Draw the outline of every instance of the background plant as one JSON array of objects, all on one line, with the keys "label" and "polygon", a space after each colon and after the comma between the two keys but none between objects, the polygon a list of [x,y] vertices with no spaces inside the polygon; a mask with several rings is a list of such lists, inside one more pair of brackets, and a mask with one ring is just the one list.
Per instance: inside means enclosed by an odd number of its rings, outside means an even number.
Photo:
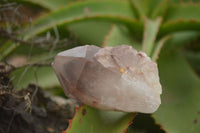
[{"label": "background plant", "polygon": [[[44,67],[37,67],[37,63],[49,64],[58,51],[85,44],[101,46],[115,46],[123,44],[127,44],[132,46],[138,50],[143,50],[155,61],[157,61],[159,69],[161,83],[163,88],[162,103],[158,111],[152,115],[156,122],[162,127],[164,131],[178,133],[198,132],[200,129],[200,101],[200,84],[199,80],[200,66],[200,47],[199,42],[200,32],[200,6],[198,0],[189,1],[169,0],[126,0],[122,1],[118,0],[84,0],[80,1],[72,0],[45,0],[41,1],[37,0],[17,0],[17,2],[31,9],[32,20],[28,25],[24,27],[24,31],[13,36],[7,35],[8,40],[1,38],[2,42],[0,46],[1,60],[6,60],[18,54],[25,55],[30,55],[26,67],[21,67],[12,73],[11,77],[15,77],[13,81],[17,88],[25,87],[29,82],[36,82],[44,88],[54,87],[58,87],[59,84],[52,70],[48,65]],[[109,126],[104,128],[105,132],[122,132],[126,127],[134,114],[118,114],[114,113],[108,114],[103,111],[96,110],[86,106],[87,107],[81,107],[87,110],[89,116],[82,121],[82,125],[78,122],[82,112],[79,110],[69,131],[67,132],[82,132],[80,131],[74,131],[76,127],[83,126],[85,131],[91,131],[91,127],[89,122],[98,123],[95,128],[100,130],[105,120],[100,117],[89,117],[93,115],[97,116],[100,114],[107,117],[111,120]],[[1,33],[9,33],[6,24],[1,27]],[[13,30],[18,29],[15,25]],[[40,12],[34,13],[36,9]],[[130,128],[127,132],[132,132]]]}]

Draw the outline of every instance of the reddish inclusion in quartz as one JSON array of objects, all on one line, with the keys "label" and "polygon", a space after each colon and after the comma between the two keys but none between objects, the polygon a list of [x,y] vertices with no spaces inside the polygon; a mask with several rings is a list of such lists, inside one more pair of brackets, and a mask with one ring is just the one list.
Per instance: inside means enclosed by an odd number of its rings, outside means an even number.
[{"label": "reddish inclusion in quartz", "polygon": [[124,45],[119,46],[115,47],[110,47],[100,48],[96,46],[92,46],[86,45],[67,50],[58,54],[52,64],[54,70],[64,90],[65,94],[69,97],[80,101],[91,106],[101,109],[106,110],[114,110],[128,112],[134,112],[151,113],[157,110],[161,102],[160,97],[161,92],[162,92],[158,74],[157,64],[154,62],[142,52],[138,52],[130,46]]}]

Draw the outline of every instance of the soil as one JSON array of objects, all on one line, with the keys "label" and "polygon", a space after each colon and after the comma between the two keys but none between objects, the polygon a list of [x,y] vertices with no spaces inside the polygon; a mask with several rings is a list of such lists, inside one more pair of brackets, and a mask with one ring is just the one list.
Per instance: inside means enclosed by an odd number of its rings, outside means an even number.
[{"label": "soil", "polygon": [[50,95],[50,94],[43,90],[37,85],[31,84],[25,89],[16,92],[13,86],[8,77],[9,74],[8,67],[5,65],[0,64],[0,133],[60,133],[67,128],[68,124],[68,119],[71,119],[73,117],[76,104],[75,105],[73,101],[59,97]]}]

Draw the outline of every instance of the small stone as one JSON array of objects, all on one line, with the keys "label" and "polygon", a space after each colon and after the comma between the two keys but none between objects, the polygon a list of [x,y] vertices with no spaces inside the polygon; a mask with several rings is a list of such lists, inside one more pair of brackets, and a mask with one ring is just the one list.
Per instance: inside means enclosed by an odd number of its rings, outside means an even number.
[{"label": "small stone", "polygon": [[124,45],[119,46],[115,47],[109,47],[101,48],[94,46],[85,45],[68,50],[60,53],[56,56],[52,66],[61,84],[66,95],[69,97],[82,102],[85,104],[104,110],[111,110],[127,112],[133,112],[152,113],[157,110],[160,104],[161,104],[160,95],[162,92],[161,86],[159,80],[157,64],[150,59],[146,54],[142,52],[138,52],[130,46]]}]

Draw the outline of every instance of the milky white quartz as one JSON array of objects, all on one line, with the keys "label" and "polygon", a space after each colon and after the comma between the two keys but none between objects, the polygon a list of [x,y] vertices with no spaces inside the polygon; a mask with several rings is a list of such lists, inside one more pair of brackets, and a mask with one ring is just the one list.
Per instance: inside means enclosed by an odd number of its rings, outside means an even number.
[{"label": "milky white quartz", "polygon": [[138,52],[130,46],[124,45],[119,46],[115,47],[110,47],[100,48],[96,46],[89,45],[85,45],[61,52],[56,56],[52,66],[64,90],[65,94],[69,97],[80,101],[88,105],[104,110],[112,110],[128,112],[133,112],[152,113],[157,110],[157,109],[161,103],[160,96],[162,92],[161,86],[159,80],[157,64],[150,59],[146,54],[142,52]]}]

